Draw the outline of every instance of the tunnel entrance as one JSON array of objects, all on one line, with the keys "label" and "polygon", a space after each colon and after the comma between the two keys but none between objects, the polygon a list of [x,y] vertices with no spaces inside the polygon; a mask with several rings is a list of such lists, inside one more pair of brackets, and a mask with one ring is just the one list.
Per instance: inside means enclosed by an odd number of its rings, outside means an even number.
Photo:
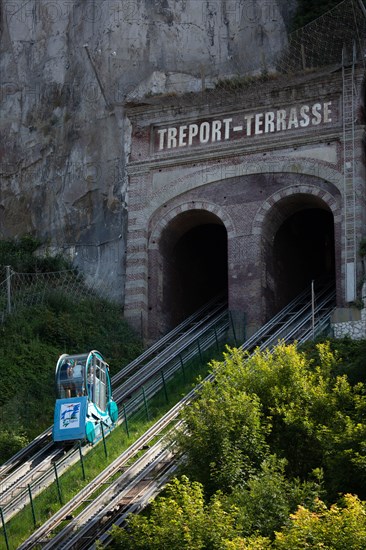
[{"label": "tunnel entrance", "polygon": [[190,211],[177,216],[165,231],[162,241],[162,248],[164,267],[163,306],[165,319],[171,329],[211,299],[221,293],[227,294],[228,276],[227,243],[227,232],[225,226],[214,214],[204,211]]},{"label": "tunnel entrance", "polygon": [[273,314],[282,308],[304,289],[311,286],[311,282],[320,283],[324,281],[335,281],[335,256],[333,215],[324,205],[322,208],[310,207],[302,209],[287,216],[283,221],[275,234],[273,245],[273,271],[275,294],[275,306]]}]

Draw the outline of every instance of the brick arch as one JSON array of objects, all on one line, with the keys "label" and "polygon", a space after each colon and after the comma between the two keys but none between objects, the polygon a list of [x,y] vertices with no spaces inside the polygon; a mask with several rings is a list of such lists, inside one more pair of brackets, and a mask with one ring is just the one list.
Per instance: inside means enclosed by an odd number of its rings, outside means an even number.
[{"label": "brick arch", "polygon": [[217,216],[223,223],[226,229],[228,238],[229,239],[234,235],[235,231],[234,225],[230,217],[221,207],[216,204],[205,201],[185,201],[171,209],[158,219],[157,223],[154,225],[148,242],[148,250],[152,250],[157,248],[159,239],[163,231],[169,224],[173,220],[181,213],[196,210],[203,210],[211,213]]},{"label": "brick arch", "polygon": [[262,204],[256,213],[253,220],[252,226],[253,234],[260,234],[263,223],[267,215],[274,205],[283,199],[292,196],[300,194],[307,195],[311,195],[318,198],[327,205],[333,214],[335,223],[341,223],[341,211],[336,199],[331,193],[322,189],[315,185],[304,184],[298,185],[294,184],[286,187],[268,197]]},{"label": "brick arch", "polygon": [[[168,211],[160,209],[156,210],[154,215],[150,221],[151,232],[147,242],[147,264],[148,280],[146,288],[147,296],[147,322],[149,334],[153,334],[153,339],[166,333],[172,326],[172,320],[175,315],[179,315],[179,309],[183,303],[182,296],[178,294],[174,304],[174,311],[166,306],[169,302],[169,282],[171,278],[170,255],[164,247],[171,247],[170,237],[174,240],[177,236],[173,227],[175,220],[179,223],[179,216],[189,213],[199,215],[213,216],[222,223],[222,228],[226,230],[228,244],[235,232],[234,223],[225,210],[215,203],[204,200],[186,201],[173,204]],[[172,233],[168,232],[172,226]]]},{"label": "brick arch", "polygon": [[327,190],[321,187],[322,181],[317,183],[301,183],[285,186],[267,198],[258,209],[252,222],[252,233],[261,243],[261,261],[260,259],[262,277],[261,281],[262,287],[266,289],[266,318],[270,318],[283,304],[278,303],[279,296],[283,295],[282,290],[278,286],[277,272],[273,267],[270,252],[273,248],[275,235],[287,217],[298,211],[299,206],[326,210],[333,215],[334,245],[334,278],[336,285],[337,297],[339,301],[342,291],[341,284],[342,246],[342,228],[341,195],[338,189],[334,185],[334,190]]},{"label": "brick arch", "polygon": [[[243,177],[252,175],[289,174],[298,176],[302,175],[316,179],[331,182],[340,191],[343,185],[343,174],[338,170],[327,163],[318,159],[310,160],[301,157],[290,159],[274,155],[273,159],[266,162],[266,168],[264,169],[262,160],[254,161],[249,159],[244,161],[224,164],[220,163],[213,163],[207,171],[207,166],[199,168],[193,173],[181,177],[176,180],[173,185],[170,181],[164,188],[164,196],[168,196],[170,200],[175,198],[178,188],[180,193],[183,184],[185,191],[189,191],[200,186],[237,177]],[[161,189],[153,199],[152,205],[155,209],[160,203]]]}]

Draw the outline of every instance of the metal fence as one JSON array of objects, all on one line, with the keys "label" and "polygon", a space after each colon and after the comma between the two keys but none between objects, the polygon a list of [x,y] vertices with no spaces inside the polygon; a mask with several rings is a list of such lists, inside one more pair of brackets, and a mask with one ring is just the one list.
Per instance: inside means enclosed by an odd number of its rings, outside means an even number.
[{"label": "metal fence", "polygon": [[54,272],[40,273],[20,273],[16,272],[9,266],[0,266],[0,322],[2,323],[8,315],[19,312],[23,308],[43,304],[47,298],[53,295],[63,295],[76,301],[97,296],[97,289],[87,286],[84,281],[82,276],[75,270],[66,270]]}]

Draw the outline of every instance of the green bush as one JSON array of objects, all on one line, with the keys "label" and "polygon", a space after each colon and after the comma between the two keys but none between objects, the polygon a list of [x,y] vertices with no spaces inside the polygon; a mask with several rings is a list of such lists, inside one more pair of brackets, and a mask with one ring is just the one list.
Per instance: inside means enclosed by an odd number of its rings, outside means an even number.
[{"label": "green bush", "polygon": [[13,270],[20,273],[47,272],[54,272],[72,268],[71,264],[60,254],[54,256],[48,255],[38,257],[35,253],[43,243],[38,239],[30,235],[26,235],[16,240],[0,240],[0,266],[10,265]]},{"label": "green bush", "polygon": [[0,431],[0,458],[11,457],[28,444],[29,441],[25,435],[21,433],[15,433],[9,430]]}]

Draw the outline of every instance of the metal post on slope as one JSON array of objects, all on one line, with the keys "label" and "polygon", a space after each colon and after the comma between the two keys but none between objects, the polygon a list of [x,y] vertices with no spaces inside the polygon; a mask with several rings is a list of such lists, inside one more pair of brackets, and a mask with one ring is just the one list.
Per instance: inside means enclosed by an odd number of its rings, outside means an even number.
[{"label": "metal post on slope", "polygon": [[229,316],[231,323],[233,334],[235,344],[236,348],[238,346],[238,342],[237,340],[235,328],[234,321],[232,316],[232,312],[230,310],[229,312]]},{"label": "metal post on slope", "polygon": [[203,363],[203,360],[201,348],[199,340],[199,339],[198,337],[197,342],[198,350],[200,358],[200,362],[202,366]]},{"label": "metal post on slope", "polygon": [[8,314],[11,314],[11,268],[10,266],[6,266],[6,275],[7,295],[7,310]]},{"label": "metal post on slope", "polygon": [[62,497],[61,488],[60,486],[56,463],[54,463],[53,466],[54,466],[55,478],[57,489],[59,500],[59,501],[62,507],[63,504],[63,500]]},{"label": "metal post on slope", "polygon": [[81,442],[79,440],[79,446],[78,444],[79,450],[80,460],[82,472],[84,482],[86,479],[84,463],[84,460],[82,452]]},{"label": "metal post on slope", "polygon": [[104,428],[103,422],[101,422],[100,425],[101,425],[101,429],[103,442],[105,457],[108,458],[108,455],[106,442]]},{"label": "metal post on slope", "polygon": [[179,354],[179,358],[182,370],[183,376],[184,381],[186,381],[186,376],[184,364],[183,359],[181,354]]},{"label": "metal post on slope", "polygon": [[123,405],[123,411],[125,427],[127,436],[129,438],[130,436],[128,422],[127,413],[125,405]]},{"label": "metal post on slope", "polygon": [[30,501],[31,508],[33,521],[34,525],[35,528],[37,524],[36,519],[35,510],[33,500],[32,492],[31,491],[31,487],[29,483],[28,486],[28,490]]},{"label": "metal post on slope", "polygon": [[164,393],[166,401],[167,404],[169,401],[168,395],[167,391],[166,382],[163,369],[161,371],[161,376],[163,385]]},{"label": "metal post on slope", "polygon": [[4,517],[3,512],[1,506],[0,509],[0,513],[3,529],[4,537],[7,550],[10,550],[9,541],[6,526]]},{"label": "metal post on slope", "polygon": [[143,386],[141,387],[142,391],[143,399],[146,415],[148,422],[150,419],[150,417],[148,407],[146,395],[144,387]]},{"label": "metal post on slope", "polygon": [[312,280],[311,285],[311,291],[312,309],[312,333],[313,341],[315,338],[315,305],[314,286],[314,280]]}]

